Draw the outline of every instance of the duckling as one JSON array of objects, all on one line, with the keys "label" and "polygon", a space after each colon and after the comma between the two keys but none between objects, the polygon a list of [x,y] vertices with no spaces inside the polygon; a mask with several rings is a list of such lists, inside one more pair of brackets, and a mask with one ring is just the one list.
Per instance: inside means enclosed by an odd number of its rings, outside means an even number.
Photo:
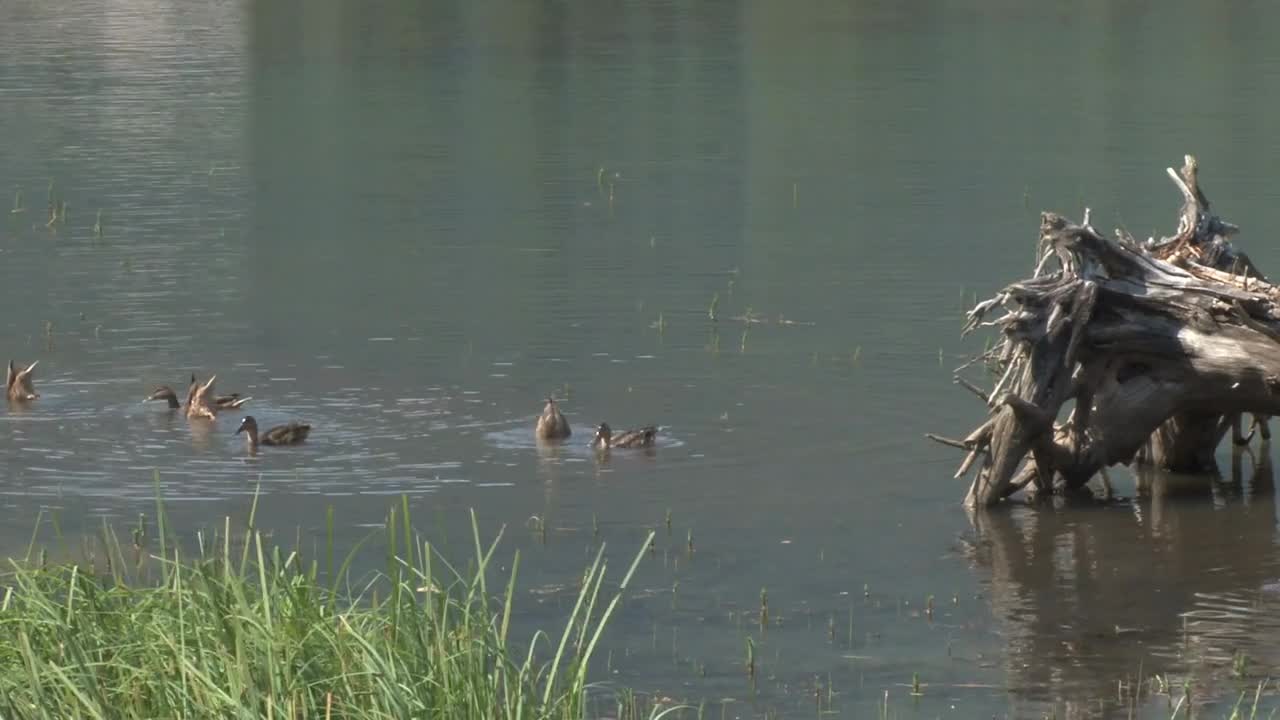
[{"label": "duckling", "polygon": [[213,393],[213,387],[217,375],[213,375],[204,385],[193,384],[188,393],[188,403],[185,415],[189,418],[216,419],[216,398]]},{"label": "duckling", "polygon": [[[239,408],[249,401],[251,397],[242,397],[237,393],[214,397],[213,409],[219,411]],[[158,386],[143,402],[162,400],[167,401],[169,409],[177,409],[182,407],[177,398],[176,392],[168,386]],[[190,401],[199,385],[193,383],[188,393],[187,405],[190,406]]]},{"label": "duckling", "polygon": [[615,436],[607,423],[602,422],[599,426],[591,443],[591,447],[598,449],[621,448],[645,448],[654,446],[656,438],[657,428],[653,426],[648,426],[638,429],[624,431]]},{"label": "duckling", "polygon": [[548,397],[542,413],[538,418],[535,429],[535,434],[538,439],[545,440],[562,440],[571,436],[571,431],[568,421],[562,413],[553,397]]},{"label": "duckling", "polygon": [[[214,402],[215,410],[237,409],[250,400],[251,396],[242,398],[240,393],[231,393],[229,394],[216,396]],[[187,404],[189,405],[192,397],[195,393],[199,385],[195,374],[192,372],[188,391]]]},{"label": "duckling", "polygon": [[25,402],[38,399],[41,395],[33,389],[32,372],[38,363],[38,361],[32,363],[24,369],[20,370],[16,369],[12,359],[8,366],[6,381],[6,392],[8,401]]},{"label": "duckling", "polygon": [[248,447],[251,452],[255,451],[260,444],[272,446],[294,445],[304,442],[309,434],[312,426],[294,421],[284,425],[273,427],[260,434],[256,419],[252,416],[245,416],[237,429],[236,434],[245,432],[248,440]]}]

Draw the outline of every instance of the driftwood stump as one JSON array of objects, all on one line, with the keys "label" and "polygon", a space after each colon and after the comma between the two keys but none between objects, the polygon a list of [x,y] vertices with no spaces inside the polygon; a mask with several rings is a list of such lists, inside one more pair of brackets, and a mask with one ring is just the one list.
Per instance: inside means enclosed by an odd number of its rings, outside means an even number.
[{"label": "driftwood stump", "polygon": [[[1211,470],[1217,445],[1231,428],[1237,442],[1249,441],[1240,431],[1241,414],[1250,412],[1266,437],[1265,417],[1280,413],[1280,289],[1270,284],[1249,259],[1228,240],[1238,229],[1214,216],[1198,181],[1196,159],[1187,155],[1181,171],[1167,170],[1184,198],[1175,235],[1139,243],[1122,230],[1107,238],[1090,225],[1088,209],[1079,225],[1053,213],[1042,213],[1036,268],[1030,277],[1010,285],[969,311],[964,334],[982,326],[999,329],[996,345],[980,356],[997,380],[990,393],[957,375],[956,381],[987,402],[989,417],[963,440],[930,437],[966,451],[957,478],[977,469],[965,501],[970,506],[992,506],[1026,486],[1040,492],[1077,490],[1110,464],[1143,462],[1177,471]],[[985,320],[997,307],[1006,311],[1002,318]]]}]

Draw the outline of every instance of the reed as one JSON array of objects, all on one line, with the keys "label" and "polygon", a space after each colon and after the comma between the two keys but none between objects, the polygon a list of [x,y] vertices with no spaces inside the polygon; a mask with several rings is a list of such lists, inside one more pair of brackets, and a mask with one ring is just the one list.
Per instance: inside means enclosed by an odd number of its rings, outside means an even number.
[{"label": "reed", "polygon": [[[230,520],[211,538],[201,533],[189,558],[172,538],[160,502],[154,524],[140,523],[131,543],[143,549],[141,562],[128,558],[135,550],[104,523],[90,564],[33,565],[31,547],[25,560],[10,559],[0,621],[0,716],[111,718],[196,717],[330,717],[582,718],[616,702],[619,695],[587,682],[591,658],[643,556],[647,538],[609,599],[605,587],[607,566],[603,546],[586,569],[583,585],[559,634],[537,631],[524,644],[513,640],[512,623],[520,556],[516,551],[503,586],[494,587],[495,556],[502,534],[485,544],[472,514],[474,557],[462,572],[412,532],[405,501],[373,537],[387,544],[386,570],[367,580],[349,574],[358,543],[334,574],[321,575],[319,558],[332,567],[332,533],[328,534],[329,554],[307,562],[298,549],[270,548],[250,517],[248,528],[232,537]],[[653,706],[647,715],[653,719],[672,709]]]}]

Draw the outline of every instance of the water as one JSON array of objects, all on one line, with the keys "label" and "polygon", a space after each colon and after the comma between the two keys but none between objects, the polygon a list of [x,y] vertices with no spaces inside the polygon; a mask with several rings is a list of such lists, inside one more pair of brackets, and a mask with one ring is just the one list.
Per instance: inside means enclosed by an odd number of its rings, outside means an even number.
[{"label": "water", "polygon": [[[469,507],[489,534],[507,526],[503,558],[522,548],[523,623],[553,627],[600,532],[618,573],[652,527],[659,539],[608,639],[614,681],[667,698],[728,703],[728,716],[804,716],[820,707],[839,717],[872,716],[887,696],[891,716],[1127,716],[1124,682],[1161,675],[1179,698],[1186,677],[1212,717],[1276,668],[1278,553],[1270,478],[1242,458],[1241,483],[1157,479],[1150,497],[1105,507],[1020,508],[972,520],[960,509],[955,452],[923,443],[923,431],[963,432],[980,410],[949,374],[982,340],[959,341],[961,308],[1029,270],[1038,210],[1082,211],[1141,236],[1171,229],[1179,198],[1161,171],[1196,152],[1214,208],[1246,229],[1243,241],[1261,267],[1280,267],[1280,249],[1264,240],[1280,214],[1272,173],[1280,146],[1271,126],[1280,53],[1269,39],[1280,10],[1267,5],[1156,7],[1076,4],[729,3],[217,3],[4,3],[0,16],[0,191],[22,190],[27,210],[0,221],[3,356],[39,363],[40,403],[0,415],[0,549],[23,554],[41,509],[69,539],[152,512],[156,470],[174,526],[188,531],[243,517],[260,485],[259,521],[285,542],[316,543],[332,504],[344,546],[371,532],[405,493],[422,530],[464,554]],[[246,457],[234,416],[200,427],[140,401],[157,383],[183,388],[190,371],[255,397],[249,408],[265,426],[297,418],[316,426],[308,445]],[[599,461],[584,445],[599,420],[620,427],[659,422],[663,446]],[[567,448],[541,452],[528,437],[543,396],[559,394],[576,433]],[[1168,699],[1144,684],[1138,715],[1168,717]],[[69,208],[65,224],[45,228],[50,180]],[[760,670],[754,694],[743,670],[746,636],[756,639]],[[773,624],[763,636],[753,625],[765,587]],[[1237,652],[1249,656],[1245,679],[1232,676]],[[1133,496],[1134,479],[1117,474],[1118,492]],[[544,545],[530,517],[547,519]]]}]

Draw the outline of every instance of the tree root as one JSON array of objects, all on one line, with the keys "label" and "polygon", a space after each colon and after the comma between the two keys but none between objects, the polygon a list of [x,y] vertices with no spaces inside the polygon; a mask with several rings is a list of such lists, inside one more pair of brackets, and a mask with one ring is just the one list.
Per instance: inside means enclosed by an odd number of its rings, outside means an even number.
[{"label": "tree root", "polygon": [[[1088,210],[1080,225],[1054,213],[1042,213],[1036,266],[1031,277],[1009,285],[968,312],[963,334],[985,327],[998,330],[998,342],[981,357],[997,379],[990,394],[958,374],[954,381],[987,404],[990,416],[964,440],[929,437],[967,452],[956,474],[959,478],[978,467],[965,504],[990,507],[1028,485],[1040,492],[1078,489],[1109,465],[1139,461],[1176,470],[1198,470],[1212,467],[1214,450],[1229,429],[1236,443],[1247,443],[1256,431],[1269,438],[1266,417],[1280,413],[1280,293],[1228,239],[1239,229],[1214,215],[1199,183],[1196,159],[1187,155],[1181,171],[1167,170],[1183,197],[1177,230],[1172,236],[1140,243],[1121,231],[1109,239],[1090,226]],[[1074,406],[1065,424],[1054,423],[1068,402]],[[1254,417],[1247,437],[1241,430],[1243,412]],[[1005,314],[988,321],[997,309]]]}]

